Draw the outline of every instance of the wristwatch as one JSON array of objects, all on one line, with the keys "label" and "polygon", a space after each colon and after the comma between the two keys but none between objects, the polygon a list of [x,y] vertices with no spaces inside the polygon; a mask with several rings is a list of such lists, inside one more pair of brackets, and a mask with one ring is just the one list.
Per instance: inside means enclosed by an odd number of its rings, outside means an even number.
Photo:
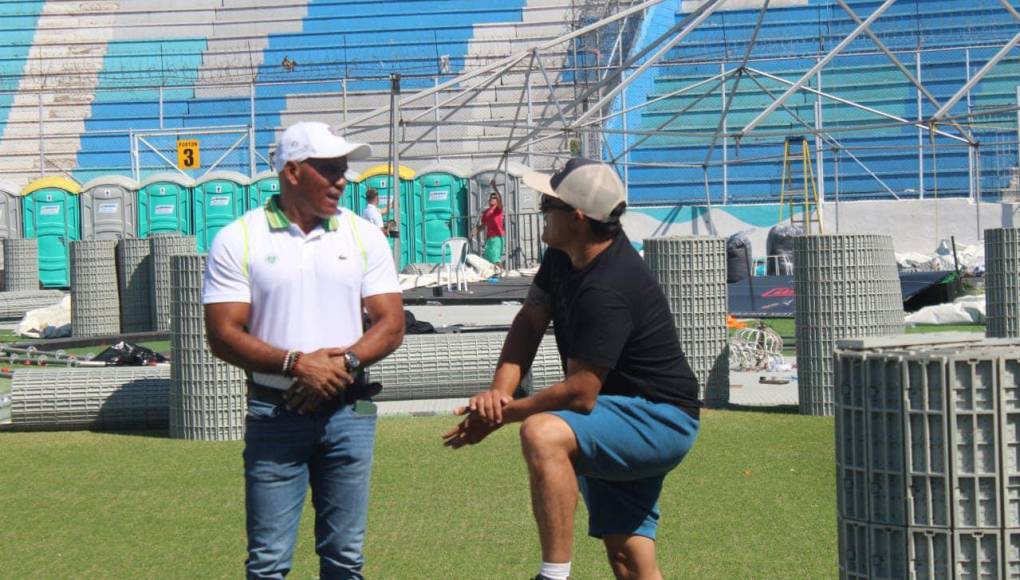
[{"label": "wristwatch", "polygon": [[348,372],[354,372],[358,370],[361,366],[361,361],[352,351],[346,351],[343,356],[345,360],[346,367]]}]

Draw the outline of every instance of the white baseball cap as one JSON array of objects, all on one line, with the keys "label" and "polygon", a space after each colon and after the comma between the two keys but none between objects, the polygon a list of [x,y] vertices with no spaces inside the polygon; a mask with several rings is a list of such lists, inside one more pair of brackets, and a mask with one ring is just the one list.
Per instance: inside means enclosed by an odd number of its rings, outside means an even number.
[{"label": "white baseball cap", "polygon": [[345,157],[350,161],[364,159],[371,155],[371,147],[367,144],[349,142],[342,137],[335,135],[326,123],[316,122],[299,122],[290,126],[282,133],[277,141],[274,162],[276,171],[280,172],[288,161],[300,162],[310,158],[329,159]]},{"label": "white baseball cap", "polygon": [[537,172],[526,173],[522,177],[525,184],[536,191],[556,198],[573,207],[581,210],[587,217],[600,222],[609,222],[613,212],[621,202],[626,202],[626,192],[623,184],[616,172],[611,166],[592,160],[581,158],[571,158],[561,170],[551,176]]}]

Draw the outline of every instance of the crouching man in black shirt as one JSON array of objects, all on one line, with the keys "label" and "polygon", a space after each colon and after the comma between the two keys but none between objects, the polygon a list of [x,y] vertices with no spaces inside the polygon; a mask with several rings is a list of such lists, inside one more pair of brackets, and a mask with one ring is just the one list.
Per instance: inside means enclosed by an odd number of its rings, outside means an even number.
[{"label": "crouching man in black shirt", "polygon": [[[583,159],[572,159],[556,175],[527,174],[524,183],[543,194],[541,206],[545,221],[542,239],[550,248],[506,339],[490,390],[474,396],[467,407],[456,410],[467,417],[443,437],[453,449],[479,442],[506,422],[524,421],[519,434],[529,471],[533,513],[538,524],[543,562],[538,578],[557,580],[569,577],[574,515],[579,490],[590,512],[589,535],[603,540],[616,578],[661,579],[655,556],[658,500],[665,475],[678,465],[694,444],[700,427],[697,381],[683,353],[665,295],[620,227],[619,219],[626,207],[624,186],[611,166]],[[514,401],[511,396],[530,366],[550,320],[567,378],[529,397]]]}]

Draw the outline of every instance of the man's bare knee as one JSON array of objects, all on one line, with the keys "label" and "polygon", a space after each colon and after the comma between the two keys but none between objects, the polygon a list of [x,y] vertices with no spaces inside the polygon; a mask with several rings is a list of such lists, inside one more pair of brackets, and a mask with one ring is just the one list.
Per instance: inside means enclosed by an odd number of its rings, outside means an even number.
[{"label": "man's bare knee", "polygon": [[570,457],[576,447],[576,442],[572,431],[567,423],[557,416],[545,413],[530,416],[524,421],[520,430],[520,435],[522,450],[526,459],[530,462],[553,458],[565,454]]}]

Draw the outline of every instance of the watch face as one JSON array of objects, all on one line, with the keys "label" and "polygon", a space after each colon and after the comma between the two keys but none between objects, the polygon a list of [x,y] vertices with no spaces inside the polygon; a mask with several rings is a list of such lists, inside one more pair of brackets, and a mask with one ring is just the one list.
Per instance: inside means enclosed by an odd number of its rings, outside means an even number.
[{"label": "watch face", "polygon": [[347,365],[348,369],[357,369],[360,367],[361,363],[360,359],[354,354],[350,352],[345,353],[345,358]]}]

